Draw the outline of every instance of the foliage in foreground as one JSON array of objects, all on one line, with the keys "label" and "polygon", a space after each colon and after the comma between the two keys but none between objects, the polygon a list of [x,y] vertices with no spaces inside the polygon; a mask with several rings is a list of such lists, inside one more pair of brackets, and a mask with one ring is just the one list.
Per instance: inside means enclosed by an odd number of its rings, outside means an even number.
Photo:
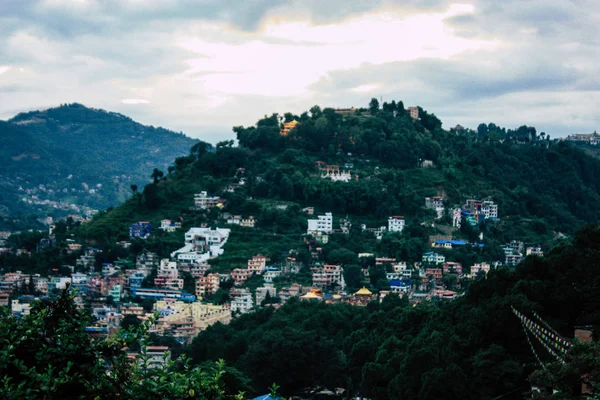
[{"label": "foliage in foreground", "polygon": [[[144,350],[148,342],[147,331],[152,321],[148,321],[135,329],[120,332],[109,339],[94,339],[84,331],[89,319],[86,313],[75,305],[72,295],[65,291],[56,301],[39,302],[32,309],[30,315],[19,318],[11,316],[5,307],[0,310],[0,399],[112,399],[116,398],[131,399],[159,398],[164,399],[234,399],[243,397],[225,395],[222,379],[226,369],[222,360],[210,369],[192,368],[185,357],[176,362],[170,361],[163,366],[153,369]],[[136,344],[141,347],[140,357],[133,362],[124,350]]]}]

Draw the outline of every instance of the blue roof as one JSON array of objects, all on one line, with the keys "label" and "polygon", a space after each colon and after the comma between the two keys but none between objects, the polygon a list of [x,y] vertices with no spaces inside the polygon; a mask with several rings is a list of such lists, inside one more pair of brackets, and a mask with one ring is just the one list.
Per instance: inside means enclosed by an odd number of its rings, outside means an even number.
[{"label": "blue roof", "polygon": [[449,243],[453,245],[459,246],[460,245],[464,245],[468,244],[464,241],[462,240],[439,240],[435,241],[435,244],[444,244]]},{"label": "blue roof", "polygon": [[407,281],[403,281],[399,279],[393,279],[389,281],[390,288],[391,287],[402,287],[411,286],[412,284],[413,283],[409,280]]},{"label": "blue roof", "polygon": [[251,400],[281,400],[281,397],[278,396],[274,399],[272,398],[270,394],[266,394],[254,398]]}]

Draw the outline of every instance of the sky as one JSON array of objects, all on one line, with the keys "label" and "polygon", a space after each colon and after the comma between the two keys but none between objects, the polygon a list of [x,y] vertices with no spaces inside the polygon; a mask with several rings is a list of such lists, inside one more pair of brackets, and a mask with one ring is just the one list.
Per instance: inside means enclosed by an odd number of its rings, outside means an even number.
[{"label": "sky", "polygon": [[366,107],[373,96],[384,101],[402,100],[406,106],[418,105],[440,117],[446,129],[458,124],[475,129],[482,121],[512,128],[528,124],[555,137],[598,130],[600,119],[600,0],[368,0],[0,0],[0,119],[8,119],[18,113],[76,102],[92,107],[123,113],[142,123],[172,129],[213,143],[233,138],[232,126],[251,125],[266,114],[290,112],[298,114],[317,104],[323,107]]}]

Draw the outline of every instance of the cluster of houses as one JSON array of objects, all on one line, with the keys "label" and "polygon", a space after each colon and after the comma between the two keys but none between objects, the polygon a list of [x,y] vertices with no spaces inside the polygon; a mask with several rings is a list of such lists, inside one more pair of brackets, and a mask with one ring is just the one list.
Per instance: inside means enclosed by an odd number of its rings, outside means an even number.
[{"label": "cluster of houses", "polygon": [[459,228],[463,222],[466,222],[473,226],[477,225],[485,220],[491,220],[495,221],[498,220],[498,205],[490,199],[482,200],[468,199],[462,207],[454,209],[453,214],[453,226]]},{"label": "cluster of houses", "polygon": [[[335,182],[348,182],[352,179],[352,175],[349,169],[353,167],[353,163],[346,163],[344,167],[347,169],[341,169],[339,165],[331,165],[324,163],[326,162],[318,161],[317,160],[316,165],[320,173],[320,177],[323,179],[329,179]],[[358,179],[357,175],[354,180]]]},{"label": "cluster of houses", "polygon": [[[76,302],[82,307],[89,307],[97,322],[87,330],[92,334],[109,334],[117,328],[125,317],[132,316],[144,322],[156,313],[158,317],[151,328],[151,332],[176,338],[182,343],[189,342],[200,332],[216,322],[229,323],[232,317],[253,311],[267,302],[277,308],[295,296],[303,301],[318,301],[364,306],[373,301],[380,301],[390,294],[406,297],[413,303],[434,298],[453,299],[459,294],[444,285],[450,274],[458,280],[473,278],[488,272],[498,264],[476,263],[466,272],[460,263],[447,261],[445,256],[435,251],[452,249],[463,246],[484,246],[443,236],[431,242],[432,250],[423,254],[420,262],[412,264],[394,259],[363,253],[359,257],[373,257],[376,266],[384,267],[388,289],[374,293],[365,287],[359,290],[348,291],[343,266],[315,261],[307,265],[311,275],[310,285],[296,283],[286,286],[280,284],[282,276],[289,283],[304,265],[297,261],[291,251],[283,262],[273,265],[267,256],[258,253],[227,274],[211,270],[209,261],[223,254],[231,232],[229,228],[191,227],[185,232],[183,246],[171,253],[169,259],[145,250],[137,256],[135,263],[121,260],[103,264],[99,273],[96,260],[101,249],[85,247],[71,239],[66,242],[67,252],[79,255],[69,274],[65,274],[65,269],[57,270],[55,276],[45,277],[17,272],[0,275],[0,305],[10,306],[14,315],[27,315],[35,299],[55,296],[64,289],[76,290]],[[332,212],[316,215],[313,206],[301,210],[312,217],[307,220],[307,242],[313,260],[319,260],[322,252],[320,245],[326,244],[333,233],[349,234],[352,226],[349,219],[339,219],[339,228],[335,228]],[[453,226],[458,227],[465,222],[475,225],[486,219],[497,220],[499,207],[490,199],[481,200],[467,199],[465,204],[453,211]],[[516,265],[526,255],[543,255],[539,247],[525,247],[522,242],[513,241],[503,246],[505,265]],[[387,224],[372,228],[360,223],[360,230],[370,232],[379,240],[387,232],[403,232],[406,225],[405,217],[388,216]],[[223,207],[225,200],[204,191],[194,195],[194,209],[201,210]],[[318,162],[322,178],[346,182],[353,178],[349,171]],[[220,218],[224,224],[255,228],[255,217],[222,213]],[[152,233],[152,222],[140,221],[130,225],[130,239],[147,239]],[[446,211],[442,196],[425,197],[425,207],[434,211],[437,219],[441,219]],[[181,222],[165,219],[160,222],[160,230],[174,232],[182,228]],[[220,291],[227,291],[229,301],[221,305],[207,303]],[[164,355],[166,350],[159,346],[150,350],[157,356]],[[370,269],[366,267],[361,270],[363,280],[369,280]],[[52,236],[44,242],[39,246],[53,246]],[[123,241],[116,243],[126,248],[131,242]],[[251,278],[261,286],[248,285]],[[193,286],[188,277],[193,277]]]},{"label": "cluster of houses", "polygon": [[[333,216],[331,212],[328,212],[322,215],[317,215],[316,218],[307,219],[307,235],[312,235],[320,244],[324,244],[328,243],[329,235],[333,233],[338,233],[349,234],[352,224],[348,219],[340,219],[339,229],[334,229]],[[406,223],[403,216],[389,216],[387,226],[382,226],[375,228],[368,228],[365,224],[361,224],[361,230],[370,232],[374,234],[377,240],[381,240],[385,232],[401,232],[404,230]],[[311,209],[310,216],[315,212]]]}]

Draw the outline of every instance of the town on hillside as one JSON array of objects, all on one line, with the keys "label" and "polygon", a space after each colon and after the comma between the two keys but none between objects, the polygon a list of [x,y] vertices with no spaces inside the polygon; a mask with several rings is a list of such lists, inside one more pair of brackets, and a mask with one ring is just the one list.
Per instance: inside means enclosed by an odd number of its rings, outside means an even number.
[{"label": "town on hillside", "polygon": [[[61,246],[74,262],[47,276],[16,271],[0,274],[0,305],[11,309],[13,316],[28,315],[33,302],[39,299],[56,297],[63,290],[74,292],[78,306],[89,308],[95,322],[86,329],[93,335],[111,335],[120,327],[135,325],[156,317],[150,330],[154,334],[175,339],[179,344],[189,344],[201,331],[218,322],[228,324],[232,319],[263,307],[278,308],[292,298],[310,302],[345,303],[359,307],[382,301],[388,296],[397,296],[413,304],[425,301],[445,301],[461,296],[470,281],[481,279],[492,269],[504,266],[515,267],[524,257],[543,255],[541,247],[513,240],[502,247],[503,258],[488,259],[466,265],[453,259],[453,250],[480,253],[486,242],[481,234],[472,241],[453,237],[465,224],[473,228],[487,220],[497,224],[500,217],[498,206],[492,199],[467,199],[461,205],[449,205],[443,196],[425,197],[422,204],[431,217],[422,223],[442,226],[444,220],[448,221],[443,234],[429,236],[428,251],[423,252],[419,261],[412,262],[365,250],[349,261],[342,255],[334,264],[331,253],[325,258],[324,247],[334,239],[358,233],[379,242],[404,236],[408,221],[403,216],[391,215],[386,220],[371,226],[344,216],[339,218],[331,212],[318,213],[313,206],[299,210],[306,220],[306,232],[298,238],[309,257],[301,257],[297,248],[286,249],[275,262],[266,255],[258,253],[226,270],[216,268],[214,262],[228,254],[227,245],[233,235],[252,235],[260,229],[253,215],[234,215],[222,211],[227,199],[202,191],[193,196],[191,212],[217,214],[217,225],[190,226],[185,232],[181,220],[162,219],[157,227],[148,221],[134,221],[129,227],[129,239],[114,243],[115,247],[126,250],[136,243],[140,249],[134,260],[120,259],[98,263],[99,259],[106,260],[102,249],[70,239],[58,244],[51,224],[47,237],[40,240],[35,249],[1,247],[0,251],[21,256],[33,255],[36,251]],[[166,258],[144,248],[143,244],[158,233],[174,235],[183,232],[183,243]],[[324,180],[344,181],[351,173],[339,172],[339,167],[318,162],[316,166]],[[169,350],[169,346],[155,346],[157,360]],[[226,191],[232,191],[245,184],[242,178]],[[8,236],[5,232],[0,243],[6,245]],[[285,203],[275,208],[286,209]]]}]

